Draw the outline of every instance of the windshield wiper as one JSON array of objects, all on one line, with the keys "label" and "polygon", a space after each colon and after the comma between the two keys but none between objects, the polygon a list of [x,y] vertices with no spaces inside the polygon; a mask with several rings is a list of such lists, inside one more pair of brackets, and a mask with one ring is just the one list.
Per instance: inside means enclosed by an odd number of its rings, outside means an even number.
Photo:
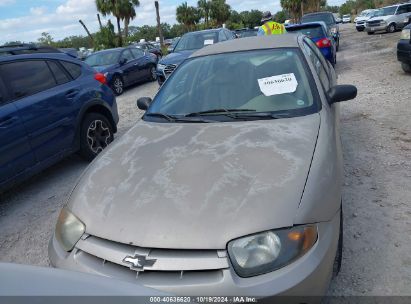
[{"label": "windshield wiper", "polygon": [[214,109],[205,111],[197,112],[190,113],[185,115],[185,117],[189,117],[200,116],[210,114],[219,114],[226,115],[232,117],[236,116],[232,114],[235,112],[255,112],[255,110],[253,109],[229,109],[221,108],[219,109]]},{"label": "windshield wiper", "polygon": [[276,114],[271,112],[259,112],[257,113],[241,113],[235,114],[235,118],[238,119],[250,118],[265,119],[278,119],[291,117],[289,113],[280,113]]},{"label": "windshield wiper", "polygon": [[203,123],[214,122],[214,121],[199,119],[187,119],[174,116],[175,115],[170,115],[158,112],[153,112],[155,113],[146,113],[145,116],[158,117],[163,118],[169,121],[170,122],[188,122]]}]

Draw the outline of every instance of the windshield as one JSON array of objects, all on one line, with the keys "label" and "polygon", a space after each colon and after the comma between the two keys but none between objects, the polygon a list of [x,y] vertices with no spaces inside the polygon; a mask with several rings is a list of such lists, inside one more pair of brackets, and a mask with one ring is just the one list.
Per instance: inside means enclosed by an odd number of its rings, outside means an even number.
[{"label": "windshield", "polygon": [[98,53],[91,55],[85,59],[85,62],[92,67],[98,66],[102,66],[111,65],[118,63],[119,55],[120,55],[120,51],[113,51],[109,52],[104,52]]},{"label": "windshield", "polygon": [[394,6],[390,7],[386,7],[379,10],[375,16],[385,16],[394,15],[397,8],[397,6]]},{"label": "windshield", "polygon": [[203,33],[200,32],[196,33],[191,33],[183,36],[179,41],[174,50],[175,52],[187,50],[191,50],[200,49],[205,46],[213,44],[218,42],[217,36],[217,32],[205,32]]},{"label": "windshield", "polygon": [[343,15],[343,18],[350,18],[350,15]]},{"label": "windshield", "polygon": [[[256,115],[260,112],[279,113],[291,116],[306,115],[317,111],[317,105],[314,101],[314,87],[307,72],[309,69],[301,58],[297,49],[276,49],[229,53],[200,57],[187,60],[174,72],[160,90],[146,114],[145,119],[159,113],[175,117],[186,117],[200,112],[209,111],[214,113],[206,115],[208,119],[226,121],[227,112],[234,109],[243,117]],[[222,109],[215,113],[214,109]]]},{"label": "windshield", "polygon": [[309,37],[310,38],[321,38],[326,36],[322,26],[318,25],[319,26],[303,27],[304,28],[296,27],[289,27],[287,28],[287,32],[298,32],[303,34]]},{"label": "windshield", "polygon": [[312,22],[321,21],[325,22],[327,25],[331,25],[335,23],[335,21],[332,14],[316,14],[312,15],[306,15],[302,17],[302,23]]}]

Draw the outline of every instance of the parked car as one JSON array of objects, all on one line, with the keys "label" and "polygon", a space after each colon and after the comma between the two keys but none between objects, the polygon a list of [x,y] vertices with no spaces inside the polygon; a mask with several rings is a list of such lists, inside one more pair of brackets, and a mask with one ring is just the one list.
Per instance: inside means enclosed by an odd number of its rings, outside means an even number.
[{"label": "parked car", "polygon": [[128,47],[126,48],[122,48],[110,49],[96,52],[86,58],[85,62],[97,71],[104,74],[107,80],[108,85],[110,86],[116,95],[121,95],[126,87],[146,79],[153,81],[157,80],[156,69],[157,57],[151,53],[147,53],[138,48],[132,47]]},{"label": "parked car", "polygon": [[411,30],[411,25],[408,21],[408,25],[402,30],[400,39],[397,45],[397,55],[398,61],[402,62],[401,63],[402,69],[407,73],[411,73],[411,34],[410,36]]},{"label": "parked car", "polygon": [[399,4],[385,7],[380,9],[376,15],[368,20],[366,23],[365,31],[370,35],[374,34],[376,32],[383,31],[391,33],[395,32],[397,30],[401,29],[405,26],[408,15],[410,15],[411,11],[411,3],[402,3],[404,4]]},{"label": "parked car", "polygon": [[304,23],[321,21],[325,22],[330,29],[331,32],[335,41],[336,41],[336,49],[338,52],[339,48],[339,40],[340,38],[339,27],[335,19],[333,14],[330,12],[318,12],[314,13],[306,14],[301,18],[301,23]]},{"label": "parked car", "polygon": [[342,23],[351,23],[351,15],[347,14],[348,15],[343,15],[342,18]]},{"label": "parked car", "polygon": [[180,39],[180,37],[177,37],[173,39],[172,40],[170,44],[167,48],[168,53],[172,53],[173,52],[175,47]]},{"label": "parked car", "polygon": [[119,119],[115,97],[107,85],[104,75],[97,73],[87,65],[76,59],[60,52],[52,53],[39,53],[35,49],[31,55],[27,49],[24,55],[0,56],[0,189],[4,190],[14,184],[33,175],[59,161],[67,155],[79,151],[86,159],[91,160],[111,142],[117,129],[117,124]]},{"label": "parked car", "polygon": [[334,18],[337,24],[340,23],[342,23],[342,19],[341,19],[339,14],[337,13],[333,13]]},{"label": "parked car", "polygon": [[237,30],[235,31],[235,35],[239,38],[243,38],[257,36],[258,29],[254,28],[253,29],[245,28],[243,29]]},{"label": "parked car", "polygon": [[161,59],[163,55],[162,50],[161,52],[161,47],[159,48],[148,42],[140,42],[132,45],[140,49],[141,49],[145,52],[154,54],[157,58],[157,61]]},{"label": "parked car", "polygon": [[333,66],[336,64],[336,43],[332,36],[331,32],[327,26],[324,22],[312,22],[308,23],[287,26],[286,28],[287,32],[298,32],[303,34],[309,37],[317,46],[326,59],[330,61]]},{"label": "parked car", "polygon": [[147,111],[142,119],[88,167],[71,194],[67,204],[61,212],[49,248],[49,258],[54,267],[115,277],[179,295],[219,296],[224,295],[270,297],[274,295],[322,295],[326,292],[332,273],[338,271],[342,247],[342,155],[339,134],[339,102],[355,98],[357,89],[349,85],[337,86],[335,71],[310,39],[302,35],[278,35],[237,39],[213,45],[197,51],[181,64],[160,89],[153,101],[148,97],[137,100],[139,108]]},{"label": "parked car", "polygon": [[174,48],[173,52],[160,60],[157,66],[157,74],[158,82],[161,86],[168,77],[178,66],[182,62],[197,50],[209,45],[228,40],[235,39],[235,35],[227,29],[223,28],[217,28],[219,29],[204,30],[202,31],[190,32],[183,35]]},{"label": "parked car", "polygon": [[373,9],[368,9],[361,11],[354,19],[354,23],[356,23],[358,19],[359,18],[363,17],[367,15],[371,12],[375,10]]},{"label": "parked car", "polygon": [[357,31],[361,32],[364,31],[366,22],[367,21],[378,14],[378,10],[365,10],[367,11],[363,11],[359,16],[355,18],[356,27]]}]

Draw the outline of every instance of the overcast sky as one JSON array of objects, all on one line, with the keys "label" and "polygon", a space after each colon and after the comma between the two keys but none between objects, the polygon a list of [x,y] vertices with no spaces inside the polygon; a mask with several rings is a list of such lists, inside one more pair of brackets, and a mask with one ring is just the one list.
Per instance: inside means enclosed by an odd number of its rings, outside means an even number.
[{"label": "overcast sky", "polygon": [[[98,29],[96,14],[95,0],[0,0],[0,44],[9,41],[22,41],[27,42],[36,41],[40,36],[42,32],[49,32],[55,40],[58,40],[71,35],[86,35],[78,20],[80,19],[84,21],[92,33]],[[279,0],[272,1],[260,0],[226,0],[229,5],[234,9],[238,11],[257,9],[264,11],[269,10],[273,13],[281,9]],[[156,21],[155,16],[154,0],[140,0],[140,7],[136,8],[137,18],[132,21],[131,25],[141,26],[145,24],[154,25]],[[163,22],[174,24],[176,7],[185,0],[160,0],[160,14]],[[345,2],[344,0],[328,0],[329,4],[333,5]],[[197,0],[188,0],[188,5],[196,5]]]}]

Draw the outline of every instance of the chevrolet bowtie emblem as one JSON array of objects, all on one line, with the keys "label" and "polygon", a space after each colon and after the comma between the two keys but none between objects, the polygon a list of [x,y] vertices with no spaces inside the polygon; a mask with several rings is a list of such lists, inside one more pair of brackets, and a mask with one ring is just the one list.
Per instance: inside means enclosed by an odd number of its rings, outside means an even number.
[{"label": "chevrolet bowtie emblem", "polygon": [[151,267],[156,261],[156,259],[148,259],[143,255],[136,254],[133,256],[126,256],[123,260],[124,263],[129,264],[129,266],[131,270],[142,271],[147,267]]}]

